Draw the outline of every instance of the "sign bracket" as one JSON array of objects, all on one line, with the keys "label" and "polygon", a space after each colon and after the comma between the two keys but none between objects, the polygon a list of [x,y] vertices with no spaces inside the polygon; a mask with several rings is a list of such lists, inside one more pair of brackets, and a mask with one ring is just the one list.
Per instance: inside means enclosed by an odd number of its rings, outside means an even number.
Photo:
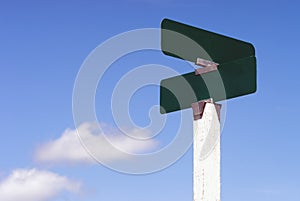
[{"label": "sign bracket", "polygon": [[197,68],[195,71],[195,75],[199,75],[214,71],[218,70],[218,68],[219,64],[212,61],[204,60],[206,59],[197,58],[196,62],[194,63],[198,66],[202,66],[204,68]]},{"label": "sign bracket", "polygon": [[223,105],[215,103],[214,102],[212,98],[209,99],[200,101],[193,103],[192,102],[192,107],[194,120],[197,120],[202,119],[206,104],[209,103],[215,104],[213,105],[215,106],[218,116],[220,122],[220,116],[221,106]]}]

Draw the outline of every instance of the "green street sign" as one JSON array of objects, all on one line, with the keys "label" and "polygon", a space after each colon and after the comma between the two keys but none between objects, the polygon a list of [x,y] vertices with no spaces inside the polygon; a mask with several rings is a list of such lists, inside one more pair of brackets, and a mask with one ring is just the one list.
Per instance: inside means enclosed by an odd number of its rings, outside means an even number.
[{"label": "green street sign", "polygon": [[[197,58],[203,59],[209,63],[208,67],[202,68],[202,73],[198,74],[193,72],[178,76],[165,79],[160,82],[160,99],[161,113],[167,113],[183,109],[190,108],[192,103],[211,98],[215,101],[219,101],[253,93],[257,90],[256,81],[256,61],[254,48],[252,44],[224,36],[170,20],[165,19],[162,21],[161,42],[161,47],[164,54],[190,61],[196,62]],[[209,60],[218,63],[213,70],[208,70],[210,65]]]},{"label": "green street sign", "polygon": [[197,75],[193,72],[178,76],[162,80],[160,84],[160,97],[161,113],[166,113],[188,108],[190,108],[192,103],[211,98],[215,101],[219,101],[253,93],[256,91],[256,61],[255,57],[250,57],[219,65],[218,71],[214,71],[201,75]]},{"label": "green street sign", "polygon": [[167,19],[164,19],[161,24],[161,48],[164,54],[171,56],[176,57],[193,62],[195,62],[197,58],[201,58],[206,60],[210,60],[220,64],[238,59],[255,55],[254,47],[252,44],[239,40],[232,38],[191,26]]}]

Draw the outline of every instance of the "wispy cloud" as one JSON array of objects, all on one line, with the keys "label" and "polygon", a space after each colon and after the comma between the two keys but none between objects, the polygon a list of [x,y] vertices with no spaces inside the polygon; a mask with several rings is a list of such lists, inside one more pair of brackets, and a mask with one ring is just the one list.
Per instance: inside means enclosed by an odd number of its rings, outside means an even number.
[{"label": "wispy cloud", "polygon": [[[95,162],[81,143],[78,137],[77,132],[78,132],[82,141],[92,155],[98,158],[99,156],[102,160],[113,161],[126,160],[130,154],[136,154],[145,152],[153,149],[157,147],[158,143],[154,139],[141,140],[142,137],[144,139],[150,136],[150,132],[144,129],[143,130],[137,129],[132,129],[127,131],[127,135],[122,134],[115,129],[104,126],[104,131],[99,132],[97,124],[93,123],[84,123],[77,128],[79,129],[66,129],[59,138],[48,142],[38,147],[35,154],[35,158],[38,162],[55,163],[93,163]],[[140,139],[133,138],[128,136],[138,137]],[[131,153],[129,154],[123,154],[125,153]]]},{"label": "wispy cloud", "polygon": [[3,179],[0,183],[0,200],[5,201],[18,201],[22,200],[35,201],[45,201],[57,197],[60,193],[67,192],[77,193],[80,191],[81,185],[79,182],[72,181],[67,178],[48,171],[42,171],[35,169],[17,169],[12,172],[7,178]]}]

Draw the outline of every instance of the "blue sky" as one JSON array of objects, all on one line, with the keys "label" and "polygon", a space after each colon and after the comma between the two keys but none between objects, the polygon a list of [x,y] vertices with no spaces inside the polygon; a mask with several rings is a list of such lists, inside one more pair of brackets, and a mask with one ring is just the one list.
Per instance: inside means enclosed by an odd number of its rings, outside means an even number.
[{"label": "blue sky", "polygon": [[[49,158],[49,153],[60,153],[44,147],[57,139],[62,139],[63,133],[68,137],[75,128],[72,111],[72,96],[75,80],[81,66],[86,58],[94,48],[115,35],[135,29],[148,28],[159,28],[161,20],[166,17],[172,19],[253,43],[256,49],[258,77],[258,90],[255,94],[227,101],[226,119],[222,134],[222,171],[222,201],[252,200],[265,201],[297,200],[300,183],[299,137],[298,124],[300,110],[295,102],[300,98],[299,89],[298,46],[300,45],[299,6],[298,1],[246,1],[219,1],[137,0],[121,1],[113,0],[108,2],[94,1],[25,1],[1,1],[0,6],[0,90],[1,94],[0,105],[1,138],[0,145],[0,198],[13,201],[19,200],[18,195],[26,195],[29,200],[84,200],[122,200],[126,201],[149,200],[192,200],[192,149],[188,150],[184,156],[168,168],[155,173],[143,175],[130,175],[117,172],[98,164],[90,162],[81,151],[82,156],[70,161],[58,155],[59,160]],[[158,51],[146,51],[127,55],[114,63],[103,79],[103,88],[99,85],[95,100],[98,118],[102,122],[115,126],[107,104],[114,85],[123,74],[139,65],[155,63],[169,66],[181,73],[192,71],[184,62],[167,57]],[[130,112],[134,121],[141,126],[149,125],[148,111],[151,106],[158,103],[157,88],[150,87],[137,94],[131,103]],[[178,124],[178,114],[168,115],[165,129],[156,140],[163,144],[170,141]],[[31,194],[19,192],[20,188],[15,182],[23,177],[24,186]],[[38,185],[33,187],[30,181],[37,181]],[[32,190],[48,193],[40,195]],[[73,148],[66,143],[66,148]]]}]

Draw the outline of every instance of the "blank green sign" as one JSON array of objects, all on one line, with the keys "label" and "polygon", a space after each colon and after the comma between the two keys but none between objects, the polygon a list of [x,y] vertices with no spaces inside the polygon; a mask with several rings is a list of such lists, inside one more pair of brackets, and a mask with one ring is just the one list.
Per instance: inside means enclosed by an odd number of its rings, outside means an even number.
[{"label": "blank green sign", "polygon": [[249,43],[239,40],[218,34],[194,27],[177,22],[168,19],[164,19],[161,24],[161,48],[164,54],[176,57],[193,62],[195,62],[197,58],[200,58],[213,61],[220,64],[247,57],[255,55],[255,51],[253,45]]},{"label": "blank green sign", "polygon": [[160,97],[161,113],[167,113],[191,107],[192,103],[210,98],[217,101],[233,98],[256,92],[256,61],[254,47],[249,43],[238,40],[200,29],[166,19],[162,21],[162,36],[161,47],[164,54],[175,57],[194,62],[199,58],[213,61],[219,63],[218,70],[195,76],[195,72],[165,79],[161,81],[160,92]]}]

